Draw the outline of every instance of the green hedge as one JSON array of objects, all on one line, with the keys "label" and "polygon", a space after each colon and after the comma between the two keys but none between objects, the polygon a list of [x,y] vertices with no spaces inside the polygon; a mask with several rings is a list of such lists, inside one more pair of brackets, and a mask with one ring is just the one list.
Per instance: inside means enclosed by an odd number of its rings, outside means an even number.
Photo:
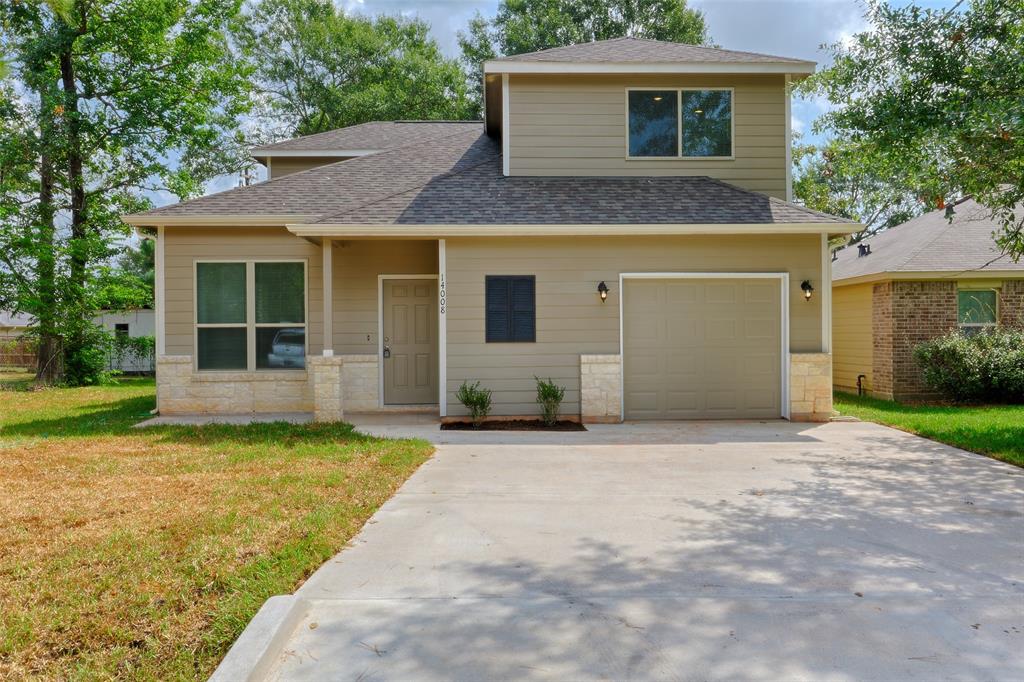
[{"label": "green hedge", "polygon": [[955,402],[1024,403],[1024,330],[998,327],[970,335],[957,330],[918,345],[914,350],[914,358],[923,371],[925,384]]}]

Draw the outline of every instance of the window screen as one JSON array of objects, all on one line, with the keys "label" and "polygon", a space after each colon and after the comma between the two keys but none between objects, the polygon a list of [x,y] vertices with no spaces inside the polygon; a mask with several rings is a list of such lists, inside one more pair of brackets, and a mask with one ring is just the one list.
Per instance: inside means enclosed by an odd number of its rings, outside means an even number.
[{"label": "window screen", "polygon": [[968,327],[980,327],[996,325],[997,320],[997,299],[995,290],[960,290],[958,294],[958,319],[961,326]]},{"label": "window screen", "polygon": [[486,342],[534,342],[536,333],[535,328],[535,276],[487,276],[485,284],[486,292]]}]

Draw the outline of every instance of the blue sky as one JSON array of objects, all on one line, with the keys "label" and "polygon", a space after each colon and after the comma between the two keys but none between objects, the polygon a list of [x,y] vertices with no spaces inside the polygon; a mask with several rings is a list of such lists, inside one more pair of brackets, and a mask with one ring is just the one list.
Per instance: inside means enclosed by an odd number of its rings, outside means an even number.
[{"label": "blue sky", "polygon": [[[840,41],[866,28],[863,16],[865,5],[861,0],[690,0],[689,5],[704,11],[712,40],[723,48],[760,52],[817,61],[820,67],[827,64],[828,58],[820,45]],[[448,55],[458,55],[457,32],[463,29],[476,10],[489,19],[497,12],[498,0],[337,0],[349,12],[368,15],[395,14],[420,17],[430,23],[433,36]],[[828,103],[820,100],[795,100],[792,109],[792,130],[809,136],[811,123],[827,109]],[[226,177],[210,183],[209,191],[220,191],[235,186],[238,178]],[[917,5],[936,8],[952,6],[952,1],[918,0]]]}]

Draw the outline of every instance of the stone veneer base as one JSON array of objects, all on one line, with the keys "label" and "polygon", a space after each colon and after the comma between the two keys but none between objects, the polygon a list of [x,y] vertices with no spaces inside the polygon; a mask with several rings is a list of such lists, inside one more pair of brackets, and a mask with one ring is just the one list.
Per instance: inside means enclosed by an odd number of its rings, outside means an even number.
[{"label": "stone veneer base", "polygon": [[831,355],[826,353],[790,353],[790,421],[809,422],[826,422],[832,418],[832,394]]},{"label": "stone veneer base", "polygon": [[316,419],[333,420],[342,418],[345,410],[356,412],[370,412],[379,410],[378,360],[376,355],[353,355],[328,356],[309,356],[306,371],[290,370],[258,372],[198,372],[194,370],[193,356],[161,356],[156,362],[158,411],[163,415],[206,414],[239,415],[245,414],[313,412]]},{"label": "stone veneer base", "polygon": [[616,354],[594,355],[580,355],[580,384],[581,416],[583,423],[617,423],[622,421],[621,387],[621,356]]}]

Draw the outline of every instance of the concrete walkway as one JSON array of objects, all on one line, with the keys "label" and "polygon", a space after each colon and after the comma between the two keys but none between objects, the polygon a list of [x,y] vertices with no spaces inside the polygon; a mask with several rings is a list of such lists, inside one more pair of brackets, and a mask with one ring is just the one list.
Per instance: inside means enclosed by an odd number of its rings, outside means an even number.
[{"label": "concrete walkway", "polygon": [[813,426],[776,422],[600,425],[583,434],[437,432],[436,427],[363,423],[360,428],[386,435],[426,436],[442,442],[436,455],[378,512],[348,548],[320,569],[279,612],[289,614],[267,630],[274,638],[261,675],[278,680],[481,680],[489,679],[1024,680],[1024,471],[873,424],[841,423]]}]

